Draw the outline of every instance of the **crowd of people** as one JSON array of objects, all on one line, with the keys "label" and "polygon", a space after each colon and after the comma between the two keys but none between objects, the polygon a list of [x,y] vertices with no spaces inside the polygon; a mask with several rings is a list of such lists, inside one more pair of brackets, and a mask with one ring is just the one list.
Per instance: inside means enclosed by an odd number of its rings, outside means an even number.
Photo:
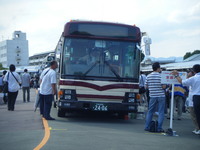
[{"label": "crowd of people", "polygon": [[23,94],[23,102],[30,102],[30,88],[32,87],[38,90],[40,83],[39,98],[40,108],[40,112],[41,116],[45,118],[47,120],[56,120],[50,116],[50,112],[54,95],[56,94],[56,74],[55,70],[57,67],[57,62],[53,60],[50,64],[50,67],[45,69],[41,74],[40,79],[39,79],[38,75],[33,78],[31,78],[30,74],[29,74],[27,69],[24,69],[24,74],[20,75],[16,72],[16,68],[15,65],[11,64],[8,71],[3,71],[3,75],[0,78],[0,90],[3,94],[3,98],[4,102],[8,107],[7,106],[8,111],[14,111],[15,109],[15,104],[18,94],[18,92],[21,87]]},{"label": "crowd of people", "polygon": [[[157,124],[157,128],[156,132],[164,132],[163,124],[166,112],[168,120],[170,117],[169,111],[167,112],[167,108],[172,109],[168,106],[170,106],[170,98],[172,94],[171,85],[161,84],[161,68],[159,63],[155,62],[152,66],[153,72],[152,72],[146,76],[142,71],[141,73],[139,83],[141,99],[140,98],[140,103],[147,103],[148,109],[146,116],[145,121],[144,131],[149,131],[151,126],[152,119],[155,112],[157,112],[158,117]],[[177,119],[180,120],[182,119],[182,114],[183,108],[185,103],[189,110],[192,120],[194,124],[195,128],[192,132],[200,135],[200,65],[196,64],[188,74],[188,78],[183,80],[179,75],[179,72],[175,70],[172,73],[179,83],[174,85],[174,106],[173,111],[174,113],[177,106]],[[16,71],[15,65],[11,64],[8,71],[4,71],[3,75],[0,79],[0,91],[3,91],[4,95],[4,102],[7,103],[8,111],[15,111],[15,104],[19,89],[22,88],[23,94],[23,102],[30,102],[30,89],[32,80],[26,68],[21,76]],[[40,115],[47,120],[56,120],[51,117],[50,113],[52,105],[52,102],[56,93],[56,74],[55,70],[58,66],[56,61],[52,61],[49,68],[47,68],[41,73],[40,78],[35,78],[34,82],[33,87],[38,88],[40,83],[39,93],[40,111]],[[5,90],[7,86],[7,91]]]},{"label": "crowd of people", "polygon": [[[163,130],[162,126],[165,116],[166,113],[167,115],[167,119],[170,119],[170,114],[171,110],[170,105],[170,101],[172,93],[171,85],[161,83],[161,71],[162,71],[159,63],[155,62],[152,66],[153,72],[147,75],[147,76],[142,72],[141,72],[139,85],[140,89],[145,88],[144,92],[140,93],[141,97],[140,102],[147,103],[148,105],[148,110],[146,116],[145,125],[144,130],[149,131],[151,126],[152,119],[155,112],[158,116],[157,124],[157,132],[164,132],[164,128]],[[174,113],[173,120],[174,118],[176,110],[177,110],[177,119],[180,120],[182,119],[182,112],[185,111],[185,106],[187,107],[190,113],[192,121],[193,121],[195,128],[192,132],[200,135],[200,65],[198,64],[197,64],[193,66],[192,70],[188,72],[188,76],[187,79],[182,80],[180,76],[178,71],[175,70],[171,72],[180,84],[175,84],[174,87],[174,102],[173,115]]]}]

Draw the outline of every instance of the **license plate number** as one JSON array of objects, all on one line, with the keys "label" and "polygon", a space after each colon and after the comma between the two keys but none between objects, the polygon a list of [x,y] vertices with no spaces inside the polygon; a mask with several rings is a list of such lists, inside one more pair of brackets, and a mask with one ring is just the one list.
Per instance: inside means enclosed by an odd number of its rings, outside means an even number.
[{"label": "license plate number", "polygon": [[108,111],[108,106],[107,106],[104,104],[96,104],[93,106],[93,110],[96,111]]}]

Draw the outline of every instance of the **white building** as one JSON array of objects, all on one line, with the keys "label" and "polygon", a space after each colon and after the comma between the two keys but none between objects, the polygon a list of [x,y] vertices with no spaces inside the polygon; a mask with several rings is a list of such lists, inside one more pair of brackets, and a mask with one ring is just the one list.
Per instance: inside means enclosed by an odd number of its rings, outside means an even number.
[{"label": "white building", "polygon": [[0,62],[3,66],[4,67],[9,67],[10,64],[13,64],[17,66],[28,66],[29,64],[29,55],[28,44],[28,40],[26,40],[26,33],[24,33],[20,31],[16,31],[13,33],[13,37],[12,40],[7,40],[0,42]]},{"label": "white building", "polygon": [[55,52],[53,51],[47,51],[49,52],[44,52],[37,54],[34,55],[29,57],[29,65],[33,66],[38,65],[40,65],[41,66],[45,60],[45,58],[50,54]]},{"label": "white building", "polygon": [[145,66],[144,65],[142,66],[141,64],[141,70],[145,72],[152,71],[153,71],[152,68],[152,64],[157,61],[158,62],[160,63],[161,67],[161,68],[165,68],[167,70],[175,70],[173,69],[180,70],[188,70],[192,68],[194,64],[200,64],[200,54],[195,54],[184,60],[180,61],[182,59],[180,58],[178,56],[176,61],[172,61],[170,62],[170,59],[166,58],[166,60],[169,60],[169,62],[165,61],[165,59],[161,58],[156,59],[153,61],[149,61],[152,63],[149,63],[149,64]]}]

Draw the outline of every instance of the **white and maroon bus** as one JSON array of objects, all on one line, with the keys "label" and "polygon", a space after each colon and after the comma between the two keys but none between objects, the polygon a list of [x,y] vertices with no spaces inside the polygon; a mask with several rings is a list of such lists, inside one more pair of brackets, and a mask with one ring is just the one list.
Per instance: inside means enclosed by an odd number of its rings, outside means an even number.
[{"label": "white and maroon bus", "polygon": [[55,54],[56,54],[56,59],[59,60],[59,68],[58,101],[57,105],[58,109],[58,117],[64,117],[66,112],[81,111],[92,111],[117,113],[120,115],[124,115],[130,112],[137,112],[138,100],[137,102],[138,96],[139,84],[138,86],[141,54],[140,48],[141,38],[141,33],[139,27],[128,25],[115,23],[84,21],[72,21],[65,24],[64,31],[58,43]]}]

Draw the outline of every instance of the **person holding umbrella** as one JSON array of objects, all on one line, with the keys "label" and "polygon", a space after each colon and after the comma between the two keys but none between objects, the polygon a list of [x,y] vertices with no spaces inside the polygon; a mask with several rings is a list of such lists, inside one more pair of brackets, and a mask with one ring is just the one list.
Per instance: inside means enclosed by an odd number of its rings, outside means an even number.
[{"label": "person holding umbrella", "polygon": [[52,103],[54,96],[55,95],[57,90],[56,89],[56,73],[55,69],[59,66],[58,65],[56,61],[52,61],[50,64],[50,67],[45,69],[41,74],[40,79],[40,99],[40,114],[47,120],[56,120],[50,116],[50,114]]}]

